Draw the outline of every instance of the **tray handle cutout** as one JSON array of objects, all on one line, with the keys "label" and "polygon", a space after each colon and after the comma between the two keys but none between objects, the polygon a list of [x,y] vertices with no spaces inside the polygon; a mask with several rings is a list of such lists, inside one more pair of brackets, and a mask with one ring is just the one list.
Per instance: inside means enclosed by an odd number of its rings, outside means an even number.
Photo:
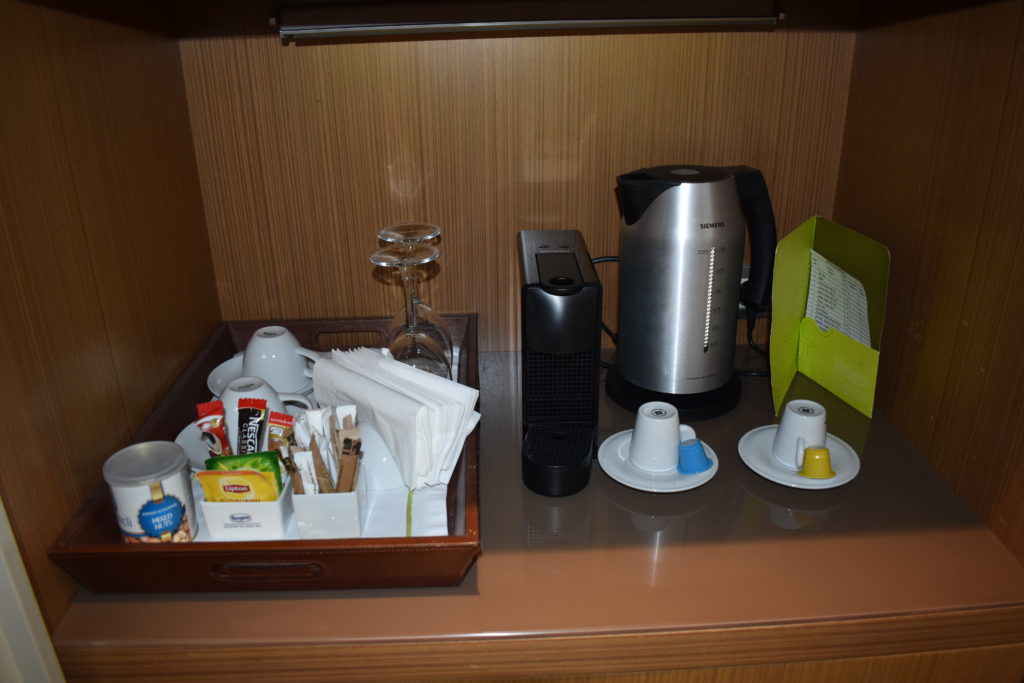
[{"label": "tray handle cutout", "polygon": [[320,564],[309,562],[254,562],[250,563],[222,563],[214,565],[211,569],[211,573],[216,579],[224,581],[243,581],[277,579],[275,580],[296,580],[315,579],[323,576],[323,568]]}]

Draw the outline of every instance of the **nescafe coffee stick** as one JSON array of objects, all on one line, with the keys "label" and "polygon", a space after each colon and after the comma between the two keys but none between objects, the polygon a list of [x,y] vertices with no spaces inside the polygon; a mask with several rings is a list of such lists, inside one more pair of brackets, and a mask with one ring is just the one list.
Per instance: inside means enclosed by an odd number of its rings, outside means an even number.
[{"label": "nescafe coffee stick", "polygon": [[267,411],[265,399],[243,398],[238,400],[238,455],[259,452]]}]

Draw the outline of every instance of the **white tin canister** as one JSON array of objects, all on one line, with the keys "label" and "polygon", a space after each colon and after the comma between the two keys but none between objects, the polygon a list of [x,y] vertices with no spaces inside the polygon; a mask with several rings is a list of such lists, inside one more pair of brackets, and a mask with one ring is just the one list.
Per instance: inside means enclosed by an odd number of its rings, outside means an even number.
[{"label": "white tin canister", "polygon": [[103,465],[103,475],[112,492],[118,522],[125,543],[190,542],[197,533],[195,511],[188,469],[188,461],[183,448],[175,443],[167,441],[150,441],[131,445],[110,456]]}]

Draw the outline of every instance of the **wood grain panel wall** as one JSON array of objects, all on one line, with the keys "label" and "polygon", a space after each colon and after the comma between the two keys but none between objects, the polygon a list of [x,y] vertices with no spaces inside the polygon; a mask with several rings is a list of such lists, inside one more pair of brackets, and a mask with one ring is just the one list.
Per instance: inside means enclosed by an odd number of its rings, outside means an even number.
[{"label": "wood grain panel wall", "polygon": [[61,616],[77,585],[46,558],[46,551],[93,485],[100,481],[103,460],[123,445],[207,336],[219,317],[176,42],[27,4],[1,0],[0,9],[6,26],[17,26],[0,45],[0,83],[5,94],[0,109],[0,260],[3,392],[0,401],[9,443],[0,474],[0,491],[45,617],[51,625]]},{"label": "wood grain panel wall", "polygon": [[[594,257],[618,252],[618,211],[614,193],[614,176],[643,166],[668,163],[747,164],[763,169],[774,195],[780,230],[783,234],[814,213],[830,215],[837,176],[853,44],[852,32],[802,30],[797,25],[771,32],[532,36],[500,34],[447,39],[389,40],[284,47],[272,34],[182,40],[181,51],[220,301],[225,318],[306,317],[389,314],[399,306],[399,290],[375,277],[369,261],[378,227],[404,220],[426,220],[443,226],[441,267],[425,287],[423,297],[441,311],[481,313],[481,350],[518,349],[518,266],[515,233],[528,229],[580,229]],[[605,264],[606,318],[615,326],[616,266]]]},{"label": "wood grain panel wall", "polygon": [[893,253],[890,293],[881,359],[878,405],[1018,556],[1024,559],[1024,469],[1020,457],[1024,449],[1024,361],[1019,349],[1024,329],[1019,294],[1024,286],[1021,220],[1024,215],[1024,177],[1019,164],[1024,155],[1024,2],[1016,0],[869,30],[859,34],[836,208],[837,219],[887,244]]},{"label": "wood grain panel wall", "polygon": [[[533,678],[531,683],[582,683],[598,681],[602,683],[823,683],[862,683],[866,681],[898,681],[902,683],[962,683],[966,681],[985,681],[989,683],[1019,683],[1024,667],[1024,646],[1009,645],[971,650],[952,650],[881,657],[747,666],[697,669],[682,671],[604,675]],[[513,683],[520,678],[492,679],[490,683]]]},{"label": "wood grain panel wall", "polygon": [[[439,642],[387,642],[328,645],[289,644],[206,648],[162,643],[105,648],[61,647],[61,662],[69,681],[105,683],[151,680],[217,683],[237,672],[237,658],[250,658],[247,680],[253,683],[297,679],[314,683],[377,680],[421,680],[566,683],[670,683],[859,683],[865,681],[912,683],[1019,683],[1024,672],[1024,643],[1010,642],[1006,622],[999,625],[1001,636],[996,636],[989,617],[965,613],[931,615],[927,634],[902,629],[898,623],[923,617],[896,617],[825,623],[663,632],[498,639],[480,638]],[[952,642],[976,647],[945,648]],[[977,645],[994,636],[996,645]],[[928,640],[936,649],[919,649]]]}]

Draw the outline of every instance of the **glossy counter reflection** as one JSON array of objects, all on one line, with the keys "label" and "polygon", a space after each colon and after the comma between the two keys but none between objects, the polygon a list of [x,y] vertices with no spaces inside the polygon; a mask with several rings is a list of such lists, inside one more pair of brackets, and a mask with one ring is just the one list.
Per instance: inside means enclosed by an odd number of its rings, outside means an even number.
[{"label": "glossy counter reflection", "polygon": [[[516,517],[521,521],[520,546],[525,550],[559,547],[593,547],[599,545],[650,545],[652,562],[658,560],[658,549],[673,543],[717,543],[858,533],[878,533],[981,525],[973,513],[881,417],[871,421],[841,405],[829,404],[830,430],[856,448],[863,464],[859,476],[850,483],[828,490],[800,490],[768,481],[747,468],[738,456],[737,441],[750,429],[774,422],[768,378],[745,378],[741,406],[721,418],[689,423],[719,456],[720,470],[710,482],[685,492],[658,494],[636,490],[618,483],[602,471],[595,457],[589,485],[581,493],[563,498],[550,498],[534,494],[519,483],[518,457],[512,445],[503,448],[501,457],[486,447],[482,467],[485,550],[515,546],[506,526]],[[518,413],[517,357],[509,356],[507,365],[492,368],[508,390],[488,396],[496,414]],[[602,390],[599,441],[631,427],[635,415],[615,405]],[[494,435],[494,442],[515,444],[516,433]],[[814,400],[829,401],[828,396],[817,395]]]},{"label": "glossy counter reflection", "polygon": [[[574,496],[547,499],[522,485],[520,463],[521,434],[518,354],[481,354],[480,506],[483,553],[460,586],[434,588],[153,595],[98,595],[83,590],[53,634],[56,645],[97,647],[138,644],[228,645],[232,644],[343,643],[562,634],[622,633],[809,621],[1024,604],[1024,568],[883,419],[849,423],[862,431],[862,473],[849,484],[827,491],[794,490],[759,478],[740,461],[735,445],[747,430],[773,422],[767,378],[744,380],[742,404],[726,416],[692,425],[719,455],[719,472],[708,484],[682,493],[652,494],[625,487],[608,477],[595,462],[588,487]],[[634,416],[602,396],[600,439],[631,427]],[[813,590],[804,590],[795,580],[809,574],[818,578]]]}]

